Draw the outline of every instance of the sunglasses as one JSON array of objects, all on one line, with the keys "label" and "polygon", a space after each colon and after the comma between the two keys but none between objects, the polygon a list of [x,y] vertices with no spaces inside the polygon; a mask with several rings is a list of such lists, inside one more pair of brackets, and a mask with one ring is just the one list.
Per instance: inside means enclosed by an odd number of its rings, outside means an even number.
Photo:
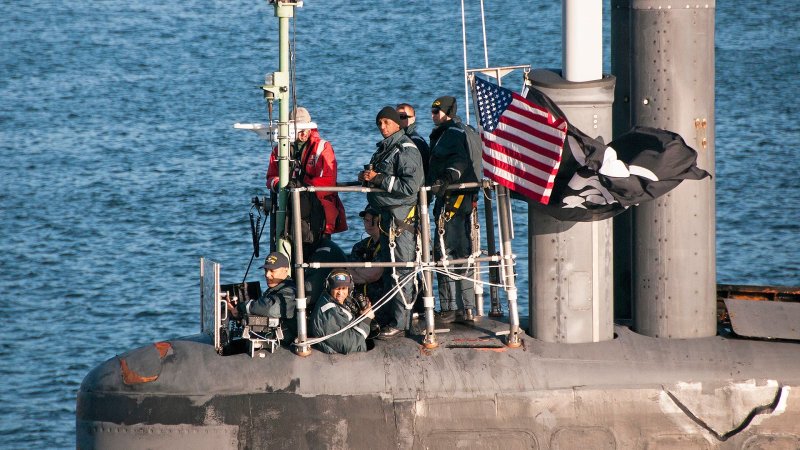
[{"label": "sunglasses", "polygon": [[436,115],[440,113],[440,108],[432,108],[431,110],[431,114]]},{"label": "sunglasses", "polygon": [[400,119],[406,119],[416,117],[414,116],[410,116],[406,114],[399,114]]}]

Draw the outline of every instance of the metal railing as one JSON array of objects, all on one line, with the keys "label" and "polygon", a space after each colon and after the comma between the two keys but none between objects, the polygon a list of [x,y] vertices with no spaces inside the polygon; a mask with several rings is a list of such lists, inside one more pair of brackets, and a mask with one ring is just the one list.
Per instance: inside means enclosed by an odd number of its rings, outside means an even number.
[{"label": "metal railing", "polygon": [[[447,190],[477,189],[484,194],[484,212],[487,231],[487,256],[431,261],[430,217],[428,213],[428,192],[431,187],[423,186],[418,195],[419,222],[417,231],[421,233],[421,261],[407,262],[305,262],[302,245],[294,245],[292,249],[294,275],[297,288],[297,340],[294,344],[298,355],[305,356],[310,354],[306,312],[308,300],[306,294],[304,268],[317,268],[415,267],[425,277],[423,284],[423,298],[425,325],[423,344],[426,348],[438,348],[434,319],[434,299],[432,291],[432,273],[435,268],[456,264],[475,264],[476,302],[477,315],[483,315],[483,285],[478,268],[481,262],[500,263],[490,266],[490,276],[491,316],[501,316],[498,290],[501,285],[508,295],[509,329],[497,335],[507,334],[506,343],[509,347],[517,347],[521,345],[514,270],[514,257],[511,246],[510,197],[507,188],[486,180],[478,182],[448,185]],[[349,184],[334,186],[305,186],[288,189],[292,204],[292,238],[294,242],[302,242],[300,207],[300,195],[301,191],[316,192],[386,192],[381,189]],[[492,199],[492,191],[497,192],[498,222],[498,234],[500,241],[500,252],[496,255]]]}]

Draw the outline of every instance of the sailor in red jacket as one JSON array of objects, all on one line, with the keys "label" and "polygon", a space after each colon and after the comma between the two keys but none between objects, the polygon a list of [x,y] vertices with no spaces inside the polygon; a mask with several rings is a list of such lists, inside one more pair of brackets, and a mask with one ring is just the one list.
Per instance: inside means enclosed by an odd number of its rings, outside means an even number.
[{"label": "sailor in red jacket", "polygon": [[[293,114],[296,138],[294,143],[290,144],[290,180],[297,180],[300,184],[315,186],[335,186],[337,182],[337,164],[334,152],[331,144],[320,137],[316,123],[312,122],[310,115],[306,108],[298,107]],[[326,223],[325,234],[329,235],[347,230],[346,216],[343,204],[336,192],[315,192],[325,212]],[[278,150],[276,145],[271,154],[266,179],[267,187],[273,191],[277,191],[279,181],[278,162]]]}]

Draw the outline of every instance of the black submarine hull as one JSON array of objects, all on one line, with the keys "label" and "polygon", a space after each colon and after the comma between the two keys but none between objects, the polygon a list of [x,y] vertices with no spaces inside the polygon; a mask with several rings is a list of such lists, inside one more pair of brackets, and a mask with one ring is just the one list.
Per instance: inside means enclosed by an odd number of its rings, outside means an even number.
[{"label": "black submarine hull", "polygon": [[800,448],[800,347],[796,343],[731,339],[722,337],[676,340],[645,337],[619,326],[613,341],[583,344],[549,344],[524,335],[522,348],[506,348],[494,334],[506,325],[487,318],[472,327],[458,325],[440,336],[440,347],[428,351],[413,337],[378,343],[369,352],[349,355],[327,355],[316,351],[304,359],[283,348],[260,359],[247,355],[219,356],[208,337],[200,335],[154,344],[114,357],[87,374],[77,398],[77,448],[532,448],[536,449],[693,448]]}]

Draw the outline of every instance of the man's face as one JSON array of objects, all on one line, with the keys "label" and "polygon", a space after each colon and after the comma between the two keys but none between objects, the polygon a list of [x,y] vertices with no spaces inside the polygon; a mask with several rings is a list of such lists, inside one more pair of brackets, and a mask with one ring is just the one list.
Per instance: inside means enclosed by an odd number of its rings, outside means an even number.
[{"label": "man's face", "polygon": [[379,237],[380,231],[378,217],[371,215],[373,214],[366,213],[363,218],[364,226],[366,232],[374,239]]},{"label": "man's face", "polygon": [[393,121],[387,118],[382,118],[379,120],[378,127],[383,137],[386,138],[390,136],[396,132],[400,130],[400,125]]},{"label": "man's face", "polygon": [[288,267],[281,267],[283,268],[269,269],[265,269],[265,276],[267,283],[268,287],[275,287],[283,281],[288,277],[289,269]]},{"label": "man's face", "polygon": [[304,143],[307,142],[310,136],[310,130],[298,130],[296,134],[296,142]]},{"label": "man's face", "polygon": [[447,121],[448,117],[438,108],[432,108],[431,111],[431,116],[433,123],[437,126]]},{"label": "man's face", "polygon": [[349,289],[346,285],[341,287],[334,287],[331,291],[331,295],[336,302],[340,304],[343,304],[349,293]]},{"label": "man's face", "polygon": [[407,128],[411,124],[415,123],[415,117],[413,112],[409,108],[405,107],[398,107],[397,111],[400,117],[401,121],[399,125],[403,128]]}]

